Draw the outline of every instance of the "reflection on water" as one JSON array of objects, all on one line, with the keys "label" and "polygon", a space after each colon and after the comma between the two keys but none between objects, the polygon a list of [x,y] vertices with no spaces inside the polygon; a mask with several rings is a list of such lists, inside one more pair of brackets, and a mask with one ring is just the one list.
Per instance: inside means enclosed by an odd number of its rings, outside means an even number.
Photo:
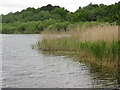
[{"label": "reflection on water", "polygon": [[117,69],[118,73],[117,78],[119,90],[120,88],[120,59],[118,62],[118,71]]},{"label": "reflection on water", "polygon": [[[94,86],[95,87],[99,87],[99,85],[103,85],[105,87],[111,88],[112,87],[116,88],[120,88],[120,67],[118,66],[117,66],[113,68],[100,66],[96,65],[93,63],[83,62],[87,64],[86,65],[89,69],[90,74],[92,78],[92,83]],[[120,65],[119,62],[118,65]]]},{"label": "reflection on water", "polygon": [[[74,62],[77,61],[78,63],[78,61],[83,64],[84,63],[86,67],[84,68],[83,69],[83,70],[87,69],[88,71],[89,76],[90,74],[92,87],[97,88],[112,88],[110,87],[115,88],[119,88],[120,86],[120,67],[119,66],[115,68],[111,68],[107,67],[99,66],[93,63],[87,62],[82,60],[82,61],[77,58],[73,58],[72,56],[72,58]],[[52,55],[51,54],[55,56],[59,55],[60,56],[64,54],[58,54],[46,51],[45,51],[41,53],[48,55]],[[70,59],[71,57],[70,55],[70,58],[68,54],[68,56]],[[119,63],[118,65],[120,65]]]},{"label": "reflection on water", "polygon": [[112,87],[110,86],[114,87],[117,87],[117,70],[116,69],[112,69],[112,70],[106,67],[106,68],[99,66],[100,67],[96,66],[98,67],[91,66],[90,68],[92,68],[90,70],[91,76],[93,80],[92,84],[94,84],[97,88],[97,85],[101,85],[101,84],[107,87]]},{"label": "reflection on water", "polygon": [[80,88],[84,88],[103,87],[118,87],[118,73],[116,70],[116,69],[111,70],[106,68],[100,67],[93,65],[81,62],[76,61],[72,58],[65,56],[61,56],[50,54],[46,54],[41,51],[34,50],[31,48],[31,44],[35,44],[40,38],[40,35],[35,35],[31,34],[27,35],[23,34],[25,35],[3,35],[3,47],[2,45],[3,52],[2,57],[3,79],[3,87],[14,87],[20,88],[18,87],[25,88],[27,87],[32,88],[45,88],[43,87],[50,88],[54,88],[58,87],[63,88],[68,88],[66,87],[73,88],[77,87]]},{"label": "reflection on water", "polygon": [[0,90],[2,87],[2,35],[0,35]]}]

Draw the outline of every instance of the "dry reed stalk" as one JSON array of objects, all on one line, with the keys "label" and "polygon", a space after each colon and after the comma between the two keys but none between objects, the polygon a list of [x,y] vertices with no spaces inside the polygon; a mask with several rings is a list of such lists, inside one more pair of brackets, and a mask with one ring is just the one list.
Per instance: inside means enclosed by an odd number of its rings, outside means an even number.
[{"label": "dry reed stalk", "polygon": [[64,33],[60,33],[62,34],[41,34],[41,40],[45,39],[50,40],[58,38],[66,37],[70,37],[70,35],[66,33],[67,34]]},{"label": "dry reed stalk", "polygon": [[103,25],[101,26],[89,27],[85,27],[79,28],[75,31],[74,32],[72,31],[69,33],[73,35],[71,36],[78,39],[81,41],[86,41],[84,40],[89,41],[93,41],[102,40],[109,41],[118,40],[118,26],[114,25],[114,26],[107,25]]},{"label": "dry reed stalk", "polygon": [[116,25],[111,25],[113,26],[106,24],[101,24],[103,25],[91,26],[93,27],[86,26],[82,25],[84,26],[77,26],[74,28],[68,28],[70,29],[66,32],[63,31],[59,32],[55,31],[55,32],[46,31],[42,32],[42,39],[49,39],[51,40],[57,38],[66,37],[71,36],[77,40],[83,41],[87,40],[85,41],[93,41],[102,40],[109,41],[118,40],[118,26]]}]

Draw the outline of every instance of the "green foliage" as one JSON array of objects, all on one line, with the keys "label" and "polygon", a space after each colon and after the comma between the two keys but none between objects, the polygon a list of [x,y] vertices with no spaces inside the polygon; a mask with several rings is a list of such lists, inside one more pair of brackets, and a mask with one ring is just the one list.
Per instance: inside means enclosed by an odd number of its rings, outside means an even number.
[{"label": "green foliage", "polygon": [[49,19],[47,20],[42,21],[38,21],[24,22],[19,22],[7,23],[3,23],[2,32],[2,33],[6,34],[5,33],[7,34],[18,33],[23,33],[30,34],[35,33],[39,33],[44,30],[51,25],[55,25],[53,24],[60,22],[57,20]]},{"label": "green foliage", "polygon": [[68,14],[67,12],[66,19],[66,20],[72,22],[73,21],[75,17],[74,13],[69,12]]},{"label": "green foliage", "polygon": [[110,59],[111,60],[117,60],[118,58],[120,46],[120,41],[107,42],[105,41],[97,41],[93,42],[85,41],[82,42],[74,39],[70,37],[66,37],[68,38],[62,38],[50,40],[45,39],[41,41],[39,41],[38,45],[40,49],[44,50],[55,51],[68,51],[83,52],[83,51],[87,52],[92,55],[96,58],[102,60],[106,58]]},{"label": "green foliage", "polygon": [[[53,6],[49,4],[47,6],[43,6],[43,7],[37,9],[29,7],[28,8],[21,11],[22,12],[17,12],[13,13],[11,12],[6,15],[0,15],[1,16],[2,16],[3,29],[2,33],[39,33],[44,30],[47,29],[47,30],[51,30],[51,29],[59,31],[64,30],[66,31],[69,25],[74,26],[75,25],[76,27],[76,21],[78,25],[82,25],[78,23],[85,22],[104,22],[115,23],[119,25],[120,25],[120,19],[119,21],[120,15],[120,2],[110,5],[107,6],[107,5],[100,4],[100,5],[90,3],[88,6],[81,8],[81,7],[73,13],[65,9],[58,6]],[[74,22],[74,25],[73,24]]]},{"label": "green foliage", "polygon": [[117,57],[118,54],[119,56],[120,52],[120,41],[115,42],[117,41],[113,41],[110,45],[111,49],[111,53],[113,53],[113,56],[116,57]]},{"label": "green foliage", "polygon": [[59,22],[55,23],[51,25],[46,29],[50,30],[54,30],[61,31],[62,30],[67,31],[67,26],[71,23],[67,22]]},{"label": "green foliage", "polygon": [[66,20],[67,13],[70,11],[68,11],[63,8],[56,8],[52,11],[50,12],[53,14],[57,14],[61,16],[62,18],[60,19],[65,20]]},{"label": "green foliage", "polygon": [[49,19],[47,20],[45,20],[39,23],[38,28],[38,29],[42,31],[51,25],[57,23],[58,21],[57,20]]},{"label": "green foliage", "polygon": [[120,7],[120,2],[116,3],[108,6],[107,5],[99,4],[101,5],[93,4],[92,3],[85,7],[79,9],[74,13],[75,15],[74,21],[95,21],[110,22],[117,22],[118,20],[118,18],[120,11],[119,12],[120,8],[119,5]]},{"label": "green foliage", "polygon": [[2,33],[6,34],[7,32],[7,34],[18,33],[38,33],[37,30],[37,26],[38,22],[26,22],[28,23],[20,22],[16,22],[12,23],[8,23],[10,24],[3,23],[2,27],[3,25],[2,29]]},{"label": "green foliage", "polygon": [[55,9],[56,8],[61,8],[58,6],[53,6],[50,4],[46,5],[48,6],[44,6],[40,8],[40,10],[45,11],[49,11],[49,12]]}]

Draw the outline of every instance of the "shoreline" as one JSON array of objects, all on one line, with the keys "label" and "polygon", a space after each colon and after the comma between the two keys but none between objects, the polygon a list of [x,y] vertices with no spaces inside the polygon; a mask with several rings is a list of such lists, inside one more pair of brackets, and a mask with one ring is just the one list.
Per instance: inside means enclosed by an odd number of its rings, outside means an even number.
[{"label": "shoreline", "polygon": [[72,51],[74,52],[66,51],[59,51],[55,50],[57,51],[53,50],[55,51],[46,50],[42,50],[42,52],[47,53],[54,55],[63,56],[61,55],[66,56],[74,58],[77,58],[76,61],[81,62],[83,62],[96,65],[99,67],[99,66],[102,67],[113,68],[117,68],[118,66],[118,61],[111,61],[103,60],[105,61],[97,59],[94,57],[88,56],[84,56],[80,55],[80,52],[78,52]]}]

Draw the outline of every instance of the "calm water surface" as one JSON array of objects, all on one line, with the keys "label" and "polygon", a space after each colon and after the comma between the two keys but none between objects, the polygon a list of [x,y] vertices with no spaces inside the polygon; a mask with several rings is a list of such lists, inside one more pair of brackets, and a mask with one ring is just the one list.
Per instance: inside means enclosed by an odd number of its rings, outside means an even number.
[{"label": "calm water surface", "polygon": [[[57,56],[50,54],[45,54],[41,51],[36,50],[31,48],[31,45],[34,44],[41,38],[40,35],[31,34],[27,35],[26,34],[20,35],[4,35],[6,34],[2,35],[2,49],[0,49],[0,53],[2,53],[2,87],[19,88],[25,88],[29,87],[30,88],[63,88],[84,88],[103,87],[117,87],[118,85],[117,75],[115,71],[112,72],[105,68],[97,67],[92,65],[92,67],[88,64],[84,64],[86,63],[76,61],[72,58],[70,58],[66,56]],[[1,35],[0,37],[1,39]]]}]

